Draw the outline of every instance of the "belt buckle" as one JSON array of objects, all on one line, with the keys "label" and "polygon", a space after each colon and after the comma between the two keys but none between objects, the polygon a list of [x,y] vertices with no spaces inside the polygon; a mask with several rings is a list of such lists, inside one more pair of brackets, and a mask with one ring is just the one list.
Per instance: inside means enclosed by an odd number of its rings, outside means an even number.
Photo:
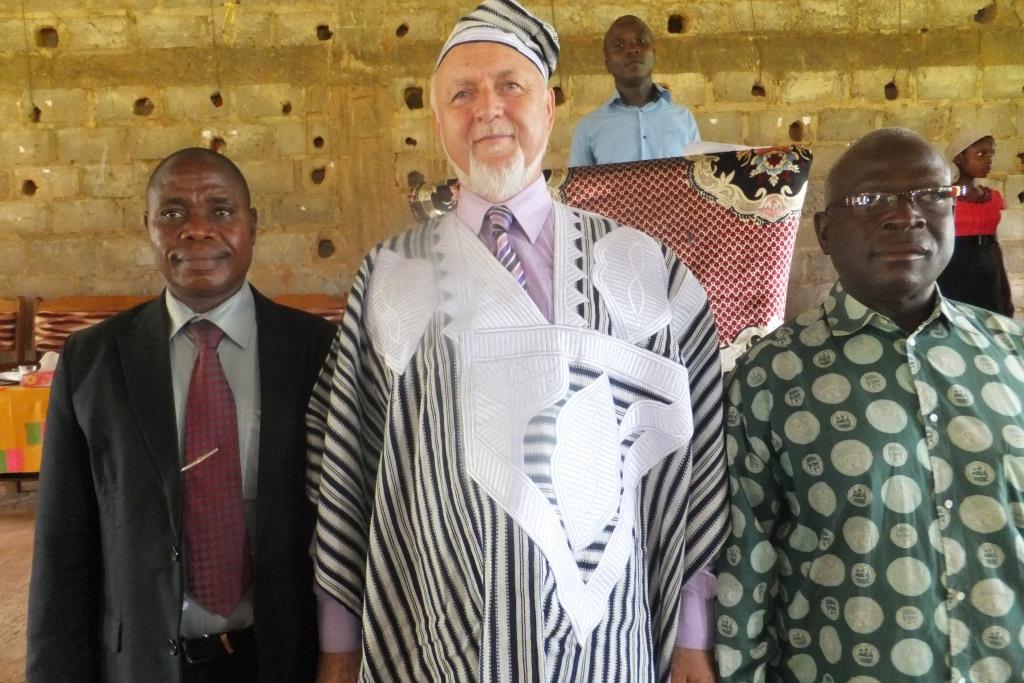
[{"label": "belt buckle", "polygon": [[182,650],[184,654],[186,662],[193,665],[206,663],[213,660],[216,656],[216,639],[209,635],[204,635],[199,637],[190,639],[182,639]]}]

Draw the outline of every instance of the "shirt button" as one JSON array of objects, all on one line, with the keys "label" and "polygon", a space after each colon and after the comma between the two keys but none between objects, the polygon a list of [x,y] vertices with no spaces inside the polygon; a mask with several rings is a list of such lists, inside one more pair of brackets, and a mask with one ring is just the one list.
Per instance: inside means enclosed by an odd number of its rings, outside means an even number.
[{"label": "shirt button", "polygon": [[916,339],[910,337],[907,341],[907,346],[910,347],[914,347],[916,344]]},{"label": "shirt button", "polygon": [[172,545],[171,550],[171,556],[172,562],[177,562],[180,558],[180,551],[176,545]]},{"label": "shirt button", "polygon": [[954,505],[953,501],[950,499],[946,499],[943,503],[944,507],[947,509],[952,509]]},{"label": "shirt button", "polygon": [[939,418],[937,414],[933,413],[928,416],[928,419],[933,423],[937,423]]},{"label": "shirt button", "polygon": [[178,640],[173,638],[168,640],[168,654],[171,656],[177,656],[178,652]]}]

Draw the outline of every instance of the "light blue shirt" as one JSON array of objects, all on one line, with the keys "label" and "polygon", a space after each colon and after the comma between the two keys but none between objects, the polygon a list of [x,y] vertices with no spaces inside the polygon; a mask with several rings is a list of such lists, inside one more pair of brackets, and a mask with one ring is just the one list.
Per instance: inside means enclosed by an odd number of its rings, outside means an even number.
[{"label": "light blue shirt", "polygon": [[688,109],[673,102],[668,91],[656,85],[659,97],[640,108],[625,104],[618,92],[604,104],[581,120],[574,131],[568,167],[625,162],[681,156],[686,145],[701,139],[695,118]]},{"label": "light blue shirt", "polygon": [[[238,439],[245,513],[251,552],[255,552],[253,528],[257,483],[260,423],[259,365],[255,303],[251,289],[247,282],[231,297],[205,314],[196,314],[168,291],[165,299],[170,321],[170,358],[180,462],[184,463],[184,423],[187,395],[197,349],[184,330],[185,325],[195,319],[207,319],[226,333],[218,348],[218,356],[234,398],[238,427]],[[252,586],[228,619],[207,611],[187,594],[184,599],[180,635],[190,637],[239,629],[253,623]]]}]

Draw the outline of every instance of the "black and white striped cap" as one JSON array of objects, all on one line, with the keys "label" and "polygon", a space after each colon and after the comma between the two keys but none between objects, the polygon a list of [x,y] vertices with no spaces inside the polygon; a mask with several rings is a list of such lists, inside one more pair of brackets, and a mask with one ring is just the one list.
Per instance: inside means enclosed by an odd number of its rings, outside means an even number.
[{"label": "black and white striped cap", "polygon": [[506,45],[518,51],[533,62],[547,80],[555,70],[559,52],[558,36],[554,28],[549,24],[538,19],[514,0],[486,0],[470,13],[459,20],[442,49],[435,66],[435,70],[452,48],[460,44],[471,42],[494,42]]}]

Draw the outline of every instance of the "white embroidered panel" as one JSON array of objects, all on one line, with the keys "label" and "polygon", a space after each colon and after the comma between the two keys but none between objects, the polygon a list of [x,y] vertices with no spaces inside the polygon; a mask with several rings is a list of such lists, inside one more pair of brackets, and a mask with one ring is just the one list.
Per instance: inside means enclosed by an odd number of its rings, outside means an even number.
[{"label": "white embroidered panel", "polygon": [[582,234],[577,224],[580,219],[578,215],[563,204],[555,202],[554,235],[553,296],[555,324],[586,328],[589,323],[576,311],[579,304],[586,304],[588,300],[577,287],[577,283],[586,276],[576,264],[584,256],[577,245],[582,239]]},{"label": "white embroidered panel", "polygon": [[604,374],[571,397],[560,412],[556,425],[557,442],[551,457],[552,481],[572,548],[578,552],[595,541],[617,510],[620,481],[619,451],[620,441],[612,393],[608,377]]},{"label": "white embroidered panel", "polygon": [[[634,546],[635,505],[641,478],[656,464],[688,443],[693,431],[687,372],[683,366],[617,338],[593,331],[554,325],[464,331],[457,337],[460,350],[460,404],[466,425],[464,451],[467,473],[530,537],[544,555],[554,577],[559,603],[568,617],[578,641],[584,642],[605,616],[609,595],[622,577]],[[568,395],[570,362],[597,369],[604,375],[567,400],[555,428],[559,439],[556,469],[560,470],[557,496],[565,530],[554,507],[525,471],[522,442],[530,419]],[[588,581],[584,581],[572,552],[610,520],[609,509],[619,512],[618,520]],[[616,421],[609,384],[611,377],[639,386],[662,400],[637,399],[627,408],[620,426]],[[609,489],[618,464],[611,465],[612,452],[617,460],[624,436],[637,435],[621,466],[621,488]],[[580,482],[582,472],[595,478],[595,495],[571,489]]]},{"label": "white embroidered panel", "polygon": [[366,324],[371,341],[390,369],[398,374],[402,373],[413,354],[437,306],[438,296],[433,281],[433,268],[428,261],[421,259],[406,259],[394,252],[386,249],[379,252],[366,297]]},{"label": "white embroidered panel", "polygon": [[527,293],[471,230],[459,221],[452,213],[438,227],[439,240],[435,248],[441,256],[441,268],[444,274],[440,285],[445,294],[442,308],[453,320],[445,330],[446,335],[456,338],[460,330],[471,328],[483,329],[516,325],[547,324],[546,320]]},{"label": "white embroidered panel", "polygon": [[664,258],[658,244],[653,238],[632,228],[619,227],[598,240],[594,247],[593,282],[607,304],[616,335],[630,342],[643,340],[667,325],[672,320],[667,291],[668,277]]}]

